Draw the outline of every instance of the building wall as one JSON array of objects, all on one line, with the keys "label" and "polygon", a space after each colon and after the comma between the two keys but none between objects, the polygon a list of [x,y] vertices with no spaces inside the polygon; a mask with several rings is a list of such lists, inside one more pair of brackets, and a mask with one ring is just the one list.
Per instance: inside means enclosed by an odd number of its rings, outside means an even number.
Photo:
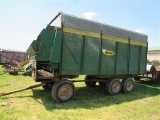
[{"label": "building wall", "polygon": [[159,60],[160,62],[160,50],[154,50],[152,51],[148,51],[147,56],[147,60],[151,61],[154,60]]},{"label": "building wall", "polygon": [[2,64],[7,63],[11,63],[15,61],[20,62],[24,62],[22,61],[28,60],[28,54],[25,52],[21,52],[7,51],[0,51],[0,63]]}]

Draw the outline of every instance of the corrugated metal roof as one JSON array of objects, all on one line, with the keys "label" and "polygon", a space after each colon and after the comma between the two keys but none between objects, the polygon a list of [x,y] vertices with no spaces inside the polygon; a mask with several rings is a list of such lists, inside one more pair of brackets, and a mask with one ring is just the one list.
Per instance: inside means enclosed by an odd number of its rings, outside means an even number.
[{"label": "corrugated metal roof", "polygon": [[84,30],[97,33],[101,33],[102,30],[102,33],[106,35],[118,37],[126,39],[129,39],[130,36],[130,39],[135,40],[146,43],[148,42],[148,36],[144,34],[139,33],[129,30],[117,27],[110,25],[97,22],[85,19],[71,15],[61,12],[62,15],[61,18],[62,21],[64,26],[73,28],[78,29]]}]

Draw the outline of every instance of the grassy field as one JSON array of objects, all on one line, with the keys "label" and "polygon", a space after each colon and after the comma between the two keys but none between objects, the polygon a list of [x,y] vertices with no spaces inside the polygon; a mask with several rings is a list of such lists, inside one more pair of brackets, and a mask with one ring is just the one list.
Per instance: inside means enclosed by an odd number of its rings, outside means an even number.
[{"label": "grassy field", "polygon": [[[126,94],[122,93],[116,96],[111,96],[105,93],[105,90],[97,84],[97,87],[86,87],[84,83],[75,83],[76,89],[76,94],[73,100],[66,103],[61,104],[57,103],[53,100],[52,100],[50,91],[45,91],[41,87],[30,90],[17,93],[6,96],[0,97],[0,120],[71,120],[111,120],[109,119],[116,120],[120,120],[124,119],[129,120],[160,120],[160,85],[155,84],[151,84],[136,82],[136,86],[134,92]],[[21,75],[16,76],[12,76],[8,74],[0,75],[0,93],[10,91],[21,88],[36,84],[30,77],[25,77]],[[0,65],[0,73],[3,72],[3,67],[2,69]],[[83,79],[83,76],[77,79]]]}]

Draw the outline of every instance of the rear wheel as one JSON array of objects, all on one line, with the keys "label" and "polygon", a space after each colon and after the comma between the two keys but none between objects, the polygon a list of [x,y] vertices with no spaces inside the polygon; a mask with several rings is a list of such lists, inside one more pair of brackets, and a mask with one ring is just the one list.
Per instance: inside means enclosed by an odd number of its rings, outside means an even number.
[{"label": "rear wheel", "polygon": [[98,82],[100,86],[105,87],[106,83],[107,82]]},{"label": "rear wheel", "polygon": [[66,80],[63,80],[56,82],[53,87],[51,93],[53,99],[60,103],[66,102],[70,100],[74,97],[75,93],[75,88],[74,84],[70,81]]},{"label": "rear wheel", "polygon": [[96,81],[91,81],[95,79],[94,77],[90,76],[86,76],[85,78],[85,82],[86,86],[95,86],[96,85]]},{"label": "rear wheel", "polygon": [[121,91],[122,86],[120,80],[118,79],[112,78],[114,79],[112,79],[107,83],[106,84],[106,91],[111,95],[115,95],[120,93]]},{"label": "rear wheel", "polygon": [[135,86],[134,84],[134,80],[131,78],[124,78],[122,81],[122,92],[126,93],[131,92],[132,92]]}]

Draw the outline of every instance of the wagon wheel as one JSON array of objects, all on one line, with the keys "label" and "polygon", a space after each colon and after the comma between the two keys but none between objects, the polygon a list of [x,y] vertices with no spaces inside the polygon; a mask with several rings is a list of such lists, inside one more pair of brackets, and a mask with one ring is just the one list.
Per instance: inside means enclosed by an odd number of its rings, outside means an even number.
[{"label": "wagon wheel", "polygon": [[105,87],[106,83],[107,82],[98,82],[100,86]]},{"label": "wagon wheel", "polygon": [[133,91],[134,87],[135,87],[134,82],[132,78],[124,78],[122,81],[122,92],[126,93],[131,92]]},{"label": "wagon wheel", "polygon": [[91,81],[89,80],[94,80],[94,77],[90,76],[86,76],[85,78],[85,82],[86,86],[95,86],[96,84],[96,82],[95,81]]},{"label": "wagon wheel", "polygon": [[105,87],[108,80],[108,78],[105,78],[105,82],[103,78],[102,80],[104,81],[98,81],[99,85],[103,87]]},{"label": "wagon wheel", "polygon": [[54,84],[54,82],[41,82],[41,84],[44,90],[51,90]]},{"label": "wagon wheel", "polygon": [[138,77],[134,77],[134,80],[140,81],[140,77],[136,76]]},{"label": "wagon wheel", "polygon": [[122,86],[120,80],[118,79],[112,78],[114,79],[109,80],[108,84],[107,82],[106,85],[106,91],[111,95],[115,95],[120,93],[121,91]]},{"label": "wagon wheel", "polygon": [[60,103],[66,102],[70,100],[74,97],[75,93],[75,87],[73,83],[71,81],[67,80],[63,80],[56,82],[53,86],[51,93],[53,99]]}]

